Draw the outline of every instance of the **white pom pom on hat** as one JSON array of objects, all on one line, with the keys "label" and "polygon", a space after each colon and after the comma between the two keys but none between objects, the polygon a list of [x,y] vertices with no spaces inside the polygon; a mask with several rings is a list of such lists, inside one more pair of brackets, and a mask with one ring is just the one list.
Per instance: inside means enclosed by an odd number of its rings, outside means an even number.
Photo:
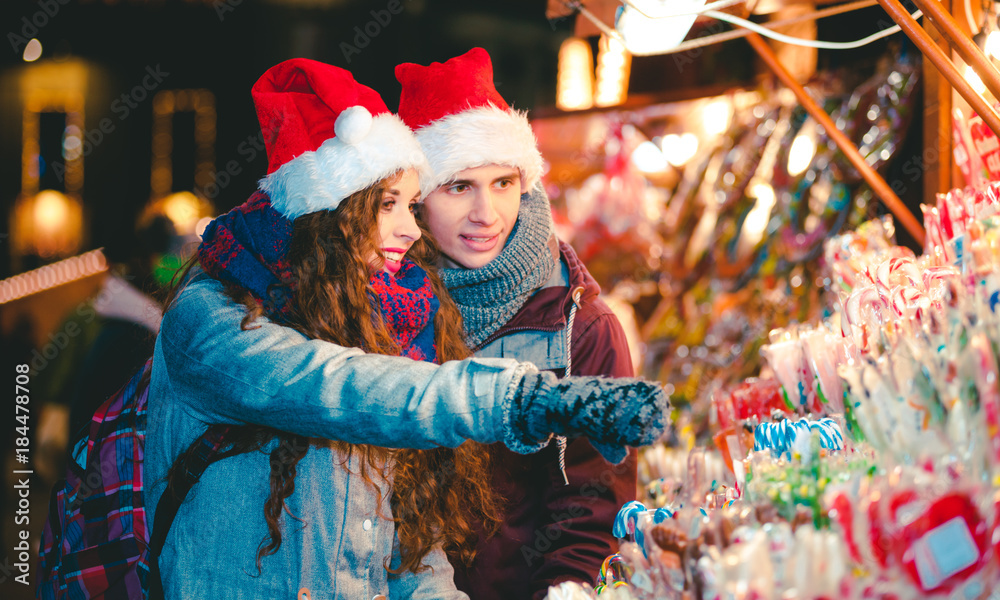
[{"label": "white pom pom on hat", "polygon": [[362,141],[370,132],[373,122],[373,116],[364,106],[353,106],[343,111],[336,119],[334,128],[336,137],[346,144],[355,145]]}]

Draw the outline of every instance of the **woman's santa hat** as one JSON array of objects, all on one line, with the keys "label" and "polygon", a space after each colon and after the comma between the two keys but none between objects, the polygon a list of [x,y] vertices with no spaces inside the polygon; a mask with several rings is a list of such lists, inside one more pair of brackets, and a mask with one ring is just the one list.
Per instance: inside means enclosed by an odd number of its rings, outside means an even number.
[{"label": "woman's santa hat", "polygon": [[453,180],[457,173],[470,168],[494,164],[516,167],[521,172],[522,192],[529,192],[540,179],[543,163],[533,131],[524,113],[512,110],[496,90],[493,81],[493,68],[488,53],[483,48],[474,48],[468,52],[445,62],[425,66],[409,63],[397,65],[395,74],[402,87],[398,114],[405,124],[414,130],[430,165],[432,173],[429,179],[421,178],[421,188],[425,195],[436,188]]},{"label": "woman's santa hat", "polygon": [[411,130],[396,116],[390,112],[377,92],[355,81],[350,71],[309,59],[291,59],[271,68],[253,85],[252,94],[263,134],[269,162],[268,175],[260,181],[260,188],[269,195],[272,206],[289,220],[317,211],[336,209],[345,198],[401,170],[416,168],[422,181],[430,177],[426,160]]},{"label": "woman's santa hat", "polygon": [[429,166],[411,130],[400,119],[389,112],[378,93],[354,81],[349,71],[308,59],[292,59],[272,67],[253,86],[252,93],[264,137],[269,162],[268,175],[260,181],[260,188],[246,202],[213,220],[204,231],[198,253],[200,266],[213,278],[250,291],[272,318],[283,319],[291,314],[290,298],[295,292],[294,276],[288,257],[295,219],[301,215],[336,209],[343,200],[401,170],[416,168],[422,181],[429,177]]}]

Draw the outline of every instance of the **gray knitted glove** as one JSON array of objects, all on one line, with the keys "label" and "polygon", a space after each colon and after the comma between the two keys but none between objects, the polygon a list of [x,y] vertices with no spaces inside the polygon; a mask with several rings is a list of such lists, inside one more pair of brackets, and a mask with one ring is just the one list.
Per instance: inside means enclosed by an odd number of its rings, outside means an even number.
[{"label": "gray knitted glove", "polygon": [[618,464],[626,458],[629,446],[639,446],[653,443],[665,432],[669,424],[670,399],[659,384],[639,379],[574,376],[558,379],[550,372],[529,372],[508,393],[505,424],[504,444],[513,451],[525,454],[537,451],[546,445],[551,434],[573,437],[586,436],[594,447],[611,463]]}]

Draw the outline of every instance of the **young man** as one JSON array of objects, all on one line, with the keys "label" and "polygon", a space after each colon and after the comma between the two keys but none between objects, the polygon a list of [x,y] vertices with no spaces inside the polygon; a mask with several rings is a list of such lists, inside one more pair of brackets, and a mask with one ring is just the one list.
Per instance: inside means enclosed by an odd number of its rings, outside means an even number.
[{"label": "young man", "polygon": [[[569,245],[556,240],[548,200],[539,183],[543,163],[530,124],[522,114],[511,110],[494,87],[491,60],[485,49],[476,48],[461,56],[428,66],[401,64],[395,70],[402,87],[399,116],[415,131],[433,171],[432,180],[420,182],[424,193],[423,219],[445,255],[441,276],[463,314],[467,341],[477,357],[508,358],[531,362],[560,376],[568,374],[631,377],[633,373],[626,339],[620,324],[598,296],[600,289]],[[495,487],[508,502],[500,535],[481,542],[475,563],[468,570],[457,566],[456,583],[473,598],[543,598],[549,586],[568,580],[592,582],[605,558],[618,550],[611,528],[619,507],[636,498],[636,451],[617,467],[604,460],[584,438],[567,444],[562,438],[537,454],[518,455],[499,445],[492,446]]]}]

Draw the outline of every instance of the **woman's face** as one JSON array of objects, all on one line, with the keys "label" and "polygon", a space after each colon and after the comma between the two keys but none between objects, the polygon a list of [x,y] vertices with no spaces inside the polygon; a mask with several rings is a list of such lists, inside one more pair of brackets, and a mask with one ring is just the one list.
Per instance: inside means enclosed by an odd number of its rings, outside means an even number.
[{"label": "woman's face", "polygon": [[421,236],[421,232],[415,221],[414,212],[420,197],[419,177],[414,169],[409,169],[401,175],[399,179],[386,190],[381,200],[377,221],[379,247],[385,259],[383,269],[392,275],[400,270],[403,257],[410,248]]}]

